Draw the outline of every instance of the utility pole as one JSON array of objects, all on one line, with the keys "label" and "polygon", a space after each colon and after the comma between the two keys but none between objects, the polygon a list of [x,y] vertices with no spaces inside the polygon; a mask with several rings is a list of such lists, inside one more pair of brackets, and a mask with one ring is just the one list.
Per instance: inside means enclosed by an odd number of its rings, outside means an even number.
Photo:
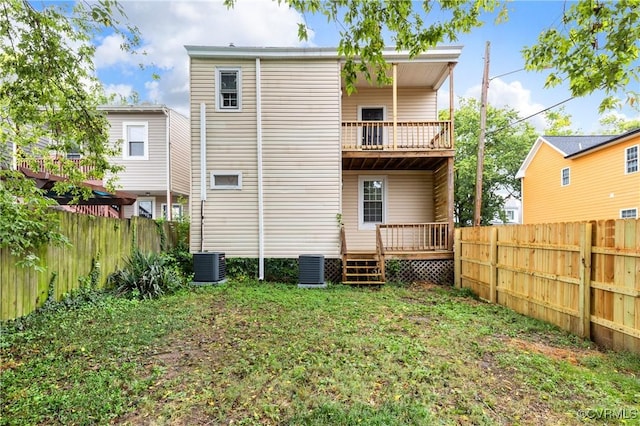
[{"label": "utility pole", "polygon": [[480,126],[477,159],[477,168],[475,192],[474,226],[480,226],[481,222],[482,189],[483,179],[484,157],[486,124],[487,102],[487,94],[489,85],[490,43],[488,40],[486,44],[484,68],[482,83],[480,111]]}]

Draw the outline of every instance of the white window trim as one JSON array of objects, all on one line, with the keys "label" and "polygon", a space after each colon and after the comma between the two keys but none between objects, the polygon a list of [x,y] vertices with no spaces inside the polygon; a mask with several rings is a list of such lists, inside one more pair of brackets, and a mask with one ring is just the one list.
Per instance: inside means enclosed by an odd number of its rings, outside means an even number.
[{"label": "white window trim", "polygon": [[[571,174],[570,167],[566,167],[561,169],[561,185],[562,187],[569,186],[571,182]],[[565,184],[564,181],[564,173],[563,173],[566,169],[568,172],[568,183]]]},{"label": "white window trim", "polygon": [[138,197],[135,204],[134,213],[135,216],[139,216],[139,211],[138,209],[140,200],[141,201],[151,201],[152,205],[151,211],[152,213],[152,219],[156,219],[156,198],[154,197]]},{"label": "white window trim", "polygon": [[[122,138],[123,142],[122,150],[123,156],[121,157],[125,160],[148,160],[149,144],[148,121],[124,121],[123,124],[123,134]],[[130,156],[129,151],[128,134],[127,130],[129,126],[144,126],[144,131],[145,135],[144,142],[144,156]]]},{"label": "white window trim", "polygon": [[[504,209],[506,220],[507,218],[507,223],[515,223],[517,220],[517,209],[513,208],[506,208]],[[509,218],[509,212],[512,213],[513,218]]]},{"label": "white window trim", "polygon": [[627,208],[623,209],[620,209],[620,213],[619,217],[622,218],[623,218],[623,212],[635,211],[635,217],[633,218],[624,218],[627,219],[638,219],[638,208]]},{"label": "white window trim", "polygon": [[[242,172],[235,170],[214,170],[216,171],[211,171],[210,176],[210,188],[213,190],[241,190],[243,182],[242,181]],[[238,176],[238,185],[215,185],[215,175],[234,175]]]},{"label": "white window trim", "polygon": [[[172,220],[179,218],[174,215],[173,208],[178,208],[180,212],[179,211],[180,216],[184,216],[184,208],[182,204],[178,203],[172,203]],[[166,211],[167,203],[165,202],[166,203],[161,203],[161,207],[160,211],[163,219],[166,219]]]},{"label": "white window trim", "polygon": [[[638,173],[640,170],[640,145],[635,145],[625,148],[624,161],[624,169],[625,175],[627,174],[631,174]],[[637,160],[638,164],[638,170],[632,172],[628,171],[628,153],[632,148],[636,148],[637,156],[638,156]]]},{"label": "white window trim", "polygon": [[358,230],[375,230],[377,223],[364,223],[364,212],[363,205],[364,199],[363,181],[380,180],[383,182],[383,220],[380,224],[386,223],[388,216],[388,183],[387,176],[365,175],[358,176]]},{"label": "white window trim", "polygon": [[[386,121],[388,116],[387,113],[387,105],[358,105],[358,121],[363,121],[362,116],[362,109],[368,109],[381,108],[383,111],[383,117],[382,121]],[[382,141],[382,146],[386,146],[389,139],[388,133],[389,129],[385,126],[383,126]],[[357,138],[358,144],[362,144],[362,135],[363,129],[359,125],[358,130]]]},{"label": "white window trim", "polygon": [[[229,112],[233,113],[242,111],[242,71],[241,67],[226,66],[222,67],[215,67],[215,108],[216,112]],[[219,89],[221,88],[220,77],[221,72],[225,72],[226,71],[233,71],[238,73],[238,85],[237,89],[238,95],[238,105],[236,108],[222,107],[221,103],[221,99]]]}]

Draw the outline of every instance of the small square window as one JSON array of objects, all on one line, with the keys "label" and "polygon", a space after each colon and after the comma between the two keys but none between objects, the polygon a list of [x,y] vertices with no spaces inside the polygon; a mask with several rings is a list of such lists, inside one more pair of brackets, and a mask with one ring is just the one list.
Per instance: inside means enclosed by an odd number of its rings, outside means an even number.
[{"label": "small square window", "polygon": [[505,215],[508,222],[515,222],[515,210],[511,209],[505,209]]},{"label": "small square window", "polygon": [[626,174],[638,172],[639,168],[639,149],[638,145],[636,145],[625,149],[625,172]]},{"label": "small square window", "polygon": [[561,186],[566,186],[570,184],[570,168],[563,168],[561,172]]},{"label": "small square window", "polygon": [[638,217],[638,209],[636,208],[632,208],[630,209],[624,209],[620,211],[620,218],[623,219],[637,219]]},{"label": "small square window", "polygon": [[[178,203],[173,203],[172,205],[172,209],[171,213],[172,215],[172,220],[178,220],[182,218],[183,214],[183,205]],[[161,207],[162,217],[166,219],[167,217],[167,204],[162,202]]]},{"label": "small square window", "polygon": [[211,173],[211,189],[242,189],[242,172],[238,171],[215,171]]}]

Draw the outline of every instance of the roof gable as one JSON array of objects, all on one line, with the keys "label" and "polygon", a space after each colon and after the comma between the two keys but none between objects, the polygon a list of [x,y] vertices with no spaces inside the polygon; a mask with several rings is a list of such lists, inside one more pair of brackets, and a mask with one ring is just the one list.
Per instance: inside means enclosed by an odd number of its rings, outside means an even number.
[{"label": "roof gable", "polygon": [[542,144],[546,144],[561,155],[561,156],[566,157],[566,153],[555,145],[546,140],[547,137],[539,136],[527,155],[515,177],[518,179],[525,177],[525,173],[527,168],[534,158],[540,148]]}]

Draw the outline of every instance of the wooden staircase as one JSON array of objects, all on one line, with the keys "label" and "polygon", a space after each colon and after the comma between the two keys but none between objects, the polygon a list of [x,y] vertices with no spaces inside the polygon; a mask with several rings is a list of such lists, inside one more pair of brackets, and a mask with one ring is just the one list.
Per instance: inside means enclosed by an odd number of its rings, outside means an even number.
[{"label": "wooden staircase", "polygon": [[384,272],[384,258],[375,252],[361,252],[342,254],[342,281],[344,284],[357,285],[381,285],[385,283]]}]

